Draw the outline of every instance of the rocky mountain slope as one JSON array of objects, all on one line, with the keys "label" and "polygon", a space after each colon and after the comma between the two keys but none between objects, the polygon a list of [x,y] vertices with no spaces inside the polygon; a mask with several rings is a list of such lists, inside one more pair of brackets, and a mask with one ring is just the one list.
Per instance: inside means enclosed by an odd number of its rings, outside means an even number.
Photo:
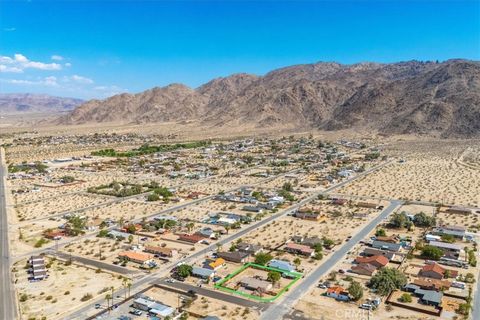
[{"label": "rocky mountain slope", "polygon": [[9,114],[32,113],[54,113],[73,110],[77,106],[84,102],[83,100],[71,98],[56,97],[42,94],[16,93],[14,94],[0,94],[0,114]]},{"label": "rocky mountain slope", "polygon": [[298,65],[275,70],[261,77],[247,74],[236,74],[228,77],[215,79],[194,90],[178,83],[161,88],[154,88],[138,94],[122,94],[103,100],[90,100],[73,111],[57,121],[62,124],[76,124],[92,122],[108,122],[117,121],[138,123],[195,120],[206,126],[240,126],[248,123],[261,127],[285,124],[306,128],[333,130],[350,128],[375,131],[387,134],[435,134],[447,137],[471,137],[480,135],[480,63],[466,60],[450,60],[442,63],[412,61],[389,64],[367,63],[348,65],[333,63],[322,63]]}]

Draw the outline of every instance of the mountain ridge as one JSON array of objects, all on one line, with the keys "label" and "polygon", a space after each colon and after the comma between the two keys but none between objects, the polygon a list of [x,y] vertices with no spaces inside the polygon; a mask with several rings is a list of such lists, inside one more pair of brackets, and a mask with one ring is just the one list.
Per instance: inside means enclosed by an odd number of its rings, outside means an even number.
[{"label": "mountain ridge", "polygon": [[480,64],[476,61],[454,59],[441,62],[408,61],[388,64],[367,62],[348,65],[329,62],[296,65],[273,70],[262,76],[240,73],[214,79],[194,89],[182,84],[173,84],[163,87],[157,87],[135,94],[121,94],[102,100],[90,100],[56,121],[60,124],[75,124],[105,122],[147,123],[196,120],[202,126],[240,126],[247,123],[261,127],[286,124],[304,128],[314,128],[323,130],[364,129],[386,134],[434,134],[446,137],[470,137],[480,135]]},{"label": "mountain ridge", "polygon": [[77,106],[84,102],[84,100],[74,98],[53,96],[45,94],[19,93],[2,93],[0,96],[0,112],[6,114],[42,113],[46,113],[51,112],[55,113],[69,111],[73,110]]}]

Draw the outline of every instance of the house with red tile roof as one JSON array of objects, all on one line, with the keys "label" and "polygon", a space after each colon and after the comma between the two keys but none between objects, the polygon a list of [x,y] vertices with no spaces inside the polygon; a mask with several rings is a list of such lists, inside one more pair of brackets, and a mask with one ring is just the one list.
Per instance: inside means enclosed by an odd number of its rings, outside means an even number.
[{"label": "house with red tile roof", "polygon": [[178,240],[187,242],[192,243],[197,243],[205,239],[205,237],[197,234],[184,234],[179,236]]},{"label": "house with red tile roof", "polygon": [[368,263],[376,267],[376,268],[380,268],[385,267],[388,263],[389,262],[388,258],[382,255],[374,255],[376,256],[364,257],[358,257],[355,259],[355,263],[360,264]]},{"label": "house with red tile roof", "polygon": [[428,264],[426,265],[420,270],[418,275],[423,277],[441,280],[445,277],[445,273],[448,271],[448,277],[452,278],[456,278],[458,274],[459,273],[455,270],[451,270],[443,268],[438,264],[434,263],[432,264]]},{"label": "house with red tile roof", "polygon": [[350,299],[347,290],[342,287],[338,286],[333,286],[335,287],[328,288],[326,294],[329,297],[331,297],[337,300],[344,301],[349,301]]}]

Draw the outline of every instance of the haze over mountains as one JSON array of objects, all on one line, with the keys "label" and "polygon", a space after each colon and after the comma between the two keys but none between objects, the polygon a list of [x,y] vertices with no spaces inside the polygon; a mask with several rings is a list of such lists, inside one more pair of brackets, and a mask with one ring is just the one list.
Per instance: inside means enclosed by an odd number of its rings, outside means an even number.
[{"label": "haze over mountains", "polygon": [[77,106],[84,102],[82,99],[58,97],[42,94],[16,93],[11,94],[0,94],[0,114],[14,114],[37,113],[52,113],[63,112],[72,110]]},{"label": "haze over mountains", "polygon": [[57,120],[57,124],[75,124],[113,122],[134,123],[146,123],[193,120],[204,126],[241,126],[247,124],[261,127],[288,124],[304,128],[313,128],[325,130],[352,129],[367,130],[388,134],[434,134],[446,137],[471,137],[480,135],[480,62],[464,60],[449,60],[441,63],[412,61],[388,64],[368,63],[345,65],[334,63],[318,63],[292,66],[271,71],[264,76],[241,74],[215,79],[195,89],[179,84],[172,84],[161,88],[157,87],[137,94],[120,94],[104,100],[91,100],[81,105],[67,115]]}]

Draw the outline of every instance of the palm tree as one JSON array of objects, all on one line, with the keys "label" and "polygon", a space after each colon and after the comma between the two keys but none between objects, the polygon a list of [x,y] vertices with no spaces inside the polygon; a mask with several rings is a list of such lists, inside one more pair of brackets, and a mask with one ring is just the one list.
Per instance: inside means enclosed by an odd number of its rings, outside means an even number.
[{"label": "palm tree", "polygon": [[225,225],[224,227],[227,234],[228,234],[229,230],[230,230],[230,226],[229,225]]},{"label": "palm tree", "polygon": [[193,228],[195,225],[193,222],[191,222],[186,225],[186,226],[188,230],[189,233]]},{"label": "palm tree", "polygon": [[127,289],[127,284],[129,280],[128,278],[124,277],[122,280],[122,284],[125,290],[125,301],[127,298],[127,294],[126,287]]},{"label": "palm tree", "polygon": [[132,286],[132,282],[130,280],[127,284],[128,290],[128,295],[130,298],[130,290]]},{"label": "palm tree", "polygon": [[106,294],[105,299],[107,303],[107,310],[111,310],[109,308],[109,300],[111,299],[111,295],[110,294]]}]

